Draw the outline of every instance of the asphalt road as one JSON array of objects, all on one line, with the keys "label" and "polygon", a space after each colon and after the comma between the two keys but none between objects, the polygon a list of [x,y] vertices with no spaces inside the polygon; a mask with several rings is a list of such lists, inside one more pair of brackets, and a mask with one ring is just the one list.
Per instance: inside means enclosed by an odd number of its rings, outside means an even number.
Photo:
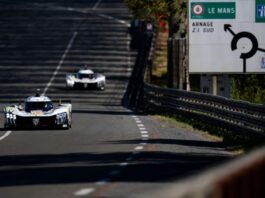
[{"label": "asphalt road", "polygon": [[[138,115],[121,105],[135,59],[136,53],[130,49],[130,36],[127,31],[131,16],[120,0],[92,0],[88,1],[80,0],[41,0],[15,1],[0,0],[0,107],[1,111],[0,122],[0,198],[7,198],[23,197],[27,198],[44,197],[55,198],[64,197],[123,197],[135,195],[161,187],[190,175],[196,174],[214,164],[218,164],[224,160],[230,159],[230,154],[224,151],[221,144],[207,140],[202,135],[179,129],[146,115]],[[71,100],[73,107],[73,127],[68,130],[24,130],[6,131],[3,127],[3,107],[9,103],[22,101],[27,96],[34,94],[38,88],[53,100]],[[65,75],[76,71],[85,64],[90,68],[106,75],[107,83],[105,91],[85,90],[69,90],[65,88]]]}]

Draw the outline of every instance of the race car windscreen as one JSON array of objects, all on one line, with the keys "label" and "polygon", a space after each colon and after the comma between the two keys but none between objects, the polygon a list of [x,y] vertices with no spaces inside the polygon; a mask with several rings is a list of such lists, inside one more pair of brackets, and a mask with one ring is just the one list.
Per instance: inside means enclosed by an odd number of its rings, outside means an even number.
[{"label": "race car windscreen", "polygon": [[39,110],[44,111],[48,111],[52,109],[53,109],[53,107],[52,102],[26,102],[25,105],[25,111],[28,112]]},{"label": "race car windscreen", "polygon": [[80,74],[79,72],[78,77],[80,79],[85,79],[83,78],[89,79],[93,79],[94,78],[94,74]]}]

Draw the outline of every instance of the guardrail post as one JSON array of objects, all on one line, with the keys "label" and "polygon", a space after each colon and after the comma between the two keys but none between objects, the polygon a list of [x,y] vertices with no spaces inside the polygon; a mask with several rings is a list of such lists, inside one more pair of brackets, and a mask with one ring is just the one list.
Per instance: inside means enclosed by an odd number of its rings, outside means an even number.
[{"label": "guardrail post", "polygon": [[172,73],[173,77],[173,87],[179,89],[183,90],[184,81],[186,80],[185,77],[184,63],[185,53],[185,39],[181,38],[178,38],[173,40],[173,69]]}]

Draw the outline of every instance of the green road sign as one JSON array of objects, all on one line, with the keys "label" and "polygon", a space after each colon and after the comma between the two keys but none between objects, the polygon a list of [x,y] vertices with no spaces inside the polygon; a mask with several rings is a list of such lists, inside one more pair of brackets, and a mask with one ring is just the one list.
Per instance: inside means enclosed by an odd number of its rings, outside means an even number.
[{"label": "green road sign", "polygon": [[256,0],[256,22],[265,22],[265,0]]},{"label": "green road sign", "polygon": [[236,7],[235,2],[192,2],[190,7],[191,9],[191,19],[235,19],[236,15]]}]

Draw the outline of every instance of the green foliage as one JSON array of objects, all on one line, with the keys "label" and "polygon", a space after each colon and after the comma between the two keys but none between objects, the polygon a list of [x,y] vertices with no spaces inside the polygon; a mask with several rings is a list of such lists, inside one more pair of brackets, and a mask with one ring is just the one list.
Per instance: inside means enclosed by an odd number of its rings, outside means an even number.
[{"label": "green foliage", "polygon": [[124,0],[125,3],[128,7],[133,13],[136,18],[143,20],[150,20],[148,21],[156,22],[160,16],[165,15],[167,15],[167,5],[166,0]]},{"label": "green foliage", "polygon": [[155,23],[157,23],[159,19],[160,16],[168,17],[170,13],[171,12],[172,12],[174,16],[175,22],[179,22],[185,24],[187,11],[186,4],[187,0],[124,0],[124,1],[127,6],[132,12],[136,18],[143,20],[151,21]]},{"label": "green foliage", "polygon": [[231,76],[231,97],[234,99],[243,100],[248,101],[254,103],[258,103],[265,104],[265,75],[235,75]]}]

